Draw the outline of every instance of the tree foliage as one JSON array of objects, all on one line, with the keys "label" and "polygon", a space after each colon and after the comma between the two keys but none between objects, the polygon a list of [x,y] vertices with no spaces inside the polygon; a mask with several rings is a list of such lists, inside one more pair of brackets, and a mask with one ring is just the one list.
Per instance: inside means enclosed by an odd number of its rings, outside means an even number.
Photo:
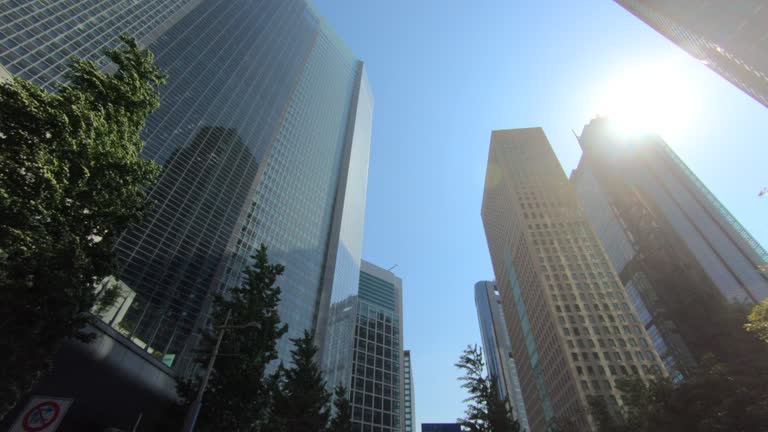
[{"label": "tree foliage", "polygon": [[744,326],[746,330],[754,334],[761,340],[768,343],[768,298],[761,303],[755,306],[748,315],[748,323]]},{"label": "tree foliage", "polygon": [[342,384],[338,384],[334,390],[334,399],[333,403],[334,407],[334,415],[329,425],[328,432],[352,432],[352,413],[351,404],[347,394],[347,390]]},{"label": "tree foliage", "polygon": [[[269,364],[277,358],[276,343],[287,330],[287,325],[281,323],[278,311],[281,290],[275,283],[284,270],[281,264],[269,264],[267,248],[262,244],[254,256],[254,264],[244,271],[245,278],[241,286],[215,297],[212,318],[215,323],[223,323],[228,312],[230,317],[204,398],[197,425],[200,431],[262,431],[275,391],[273,381],[265,375]],[[187,381],[180,385],[179,394],[188,402],[194,399],[200,383]],[[214,344],[220,329],[214,328],[204,337],[208,348]],[[207,365],[209,356],[202,356],[199,360],[202,365]]]},{"label": "tree foliage", "polygon": [[138,157],[143,145],[140,135],[147,116],[159,106],[158,88],[166,78],[153,63],[153,53],[140,49],[133,39],[123,35],[124,48],[104,52],[118,68],[113,74],[104,73],[92,62],[74,58],[67,75],[68,83],[49,93],[32,83],[16,78],[0,84],[0,331],[3,335],[0,353],[0,418],[10,409],[48,367],[59,345],[67,338],[89,339],[83,328],[90,318],[88,312],[97,300],[93,285],[115,272],[113,245],[122,231],[139,220],[150,205],[144,190],[152,185],[159,171],[158,165]]},{"label": "tree foliage", "polygon": [[463,382],[462,386],[470,395],[464,402],[468,403],[464,418],[458,420],[463,429],[473,432],[517,432],[521,429],[519,423],[513,419],[508,401],[500,399],[495,377],[485,376],[485,366],[482,353],[479,347],[475,345],[466,347],[455,366],[465,373],[458,379]]},{"label": "tree foliage", "polygon": [[600,421],[599,407],[593,406],[593,414],[598,420],[600,432],[663,432],[686,431],[713,432],[746,432],[763,431],[768,423],[768,392],[764,391],[768,383],[768,366],[761,364],[727,365],[716,361],[713,356],[707,356],[685,381],[676,385],[664,378],[655,378],[646,383],[637,378],[618,382],[618,387],[623,393],[624,406],[623,415],[613,421]]},{"label": "tree foliage", "polygon": [[313,336],[305,329],[303,337],[291,339],[295,347],[291,352],[293,365],[288,369],[280,368],[278,372],[279,376],[279,391],[276,396],[272,416],[273,425],[268,430],[278,432],[321,432],[326,430],[330,415],[330,396],[326,390],[326,382],[315,360],[317,349],[313,342]]}]

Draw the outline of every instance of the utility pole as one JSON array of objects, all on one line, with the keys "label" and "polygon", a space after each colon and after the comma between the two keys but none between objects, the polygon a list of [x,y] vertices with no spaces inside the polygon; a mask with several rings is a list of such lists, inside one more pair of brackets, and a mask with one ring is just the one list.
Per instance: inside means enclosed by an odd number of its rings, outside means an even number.
[{"label": "utility pole", "polygon": [[220,328],[219,334],[215,346],[208,363],[206,371],[196,397],[190,406],[185,421],[183,431],[186,432],[192,432],[194,429],[202,403],[203,396],[209,380],[219,349],[231,315],[231,310],[229,310],[226,316],[224,323]]}]

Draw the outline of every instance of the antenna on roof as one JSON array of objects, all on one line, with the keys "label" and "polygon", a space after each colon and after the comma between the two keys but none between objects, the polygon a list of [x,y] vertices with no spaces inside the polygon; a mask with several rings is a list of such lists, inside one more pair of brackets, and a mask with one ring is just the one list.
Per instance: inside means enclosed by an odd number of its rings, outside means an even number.
[{"label": "antenna on roof", "polygon": [[398,266],[398,264],[396,264],[394,265],[388,269],[386,270],[390,272],[392,271],[392,270]]}]

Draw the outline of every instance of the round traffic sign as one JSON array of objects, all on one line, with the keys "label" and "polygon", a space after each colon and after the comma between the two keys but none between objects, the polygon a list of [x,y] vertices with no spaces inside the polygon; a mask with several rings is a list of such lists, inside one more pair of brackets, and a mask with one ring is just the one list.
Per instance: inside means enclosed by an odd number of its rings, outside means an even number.
[{"label": "round traffic sign", "polygon": [[54,401],[46,401],[33,406],[24,416],[22,422],[22,427],[25,432],[40,432],[53,424],[58,419],[61,409],[58,403]]}]

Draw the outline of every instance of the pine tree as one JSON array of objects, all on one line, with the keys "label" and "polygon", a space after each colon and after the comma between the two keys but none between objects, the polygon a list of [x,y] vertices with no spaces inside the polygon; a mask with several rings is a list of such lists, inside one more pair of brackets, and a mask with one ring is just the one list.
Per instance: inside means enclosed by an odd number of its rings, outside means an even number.
[{"label": "pine tree", "polygon": [[153,63],[153,53],[140,49],[133,38],[121,36],[124,48],[105,51],[105,55],[118,67],[115,73],[106,74],[92,61],[73,59],[67,77],[69,82],[50,94],[36,85],[16,77],[0,84],[0,258],[0,328],[3,336],[0,347],[0,419],[21,398],[47,369],[62,342],[72,337],[87,342],[94,337],[83,329],[92,318],[89,312],[97,303],[95,285],[116,272],[113,248],[116,240],[130,224],[138,222],[150,205],[145,192],[154,182],[160,168],[156,164],[139,156],[144,144],[140,137],[147,116],[159,106],[158,87],[165,82],[165,76]]},{"label": "pine tree", "polygon": [[290,369],[280,369],[280,392],[276,395],[273,413],[274,431],[281,430],[285,432],[321,432],[326,430],[330,414],[329,410],[330,396],[326,390],[326,382],[315,360],[317,348],[313,343],[313,336],[306,329],[302,338],[290,339],[295,346],[291,352],[293,365]]},{"label": "pine tree", "polygon": [[466,373],[458,379],[464,382],[461,387],[466,389],[470,395],[464,402],[468,402],[465,418],[458,420],[462,427],[472,432],[518,432],[520,428],[519,423],[513,419],[508,402],[500,399],[495,377],[489,377],[485,375],[485,366],[481,350],[475,345],[466,348],[455,366]]},{"label": "pine tree", "polygon": [[[287,330],[287,325],[282,324],[278,312],[280,297],[280,288],[274,284],[285,269],[281,264],[269,264],[266,246],[262,244],[254,256],[254,264],[244,271],[245,278],[241,286],[215,298],[212,318],[215,323],[223,323],[227,314],[230,314],[229,324],[225,330],[223,339],[203,401],[197,424],[198,431],[250,431],[269,430],[264,428],[274,394],[274,387],[271,377],[265,375],[268,365],[277,358],[276,343]],[[201,383],[186,381],[179,386],[180,397],[188,402],[192,401]],[[208,346],[213,345],[219,330],[215,329],[206,336]],[[208,363],[208,357],[198,359],[203,366]]]},{"label": "pine tree", "polygon": [[334,403],[335,412],[329,427],[328,432],[352,432],[352,413],[351,404],[348,397],[346,388],[341,383],[335,387],[334,396]]}]

